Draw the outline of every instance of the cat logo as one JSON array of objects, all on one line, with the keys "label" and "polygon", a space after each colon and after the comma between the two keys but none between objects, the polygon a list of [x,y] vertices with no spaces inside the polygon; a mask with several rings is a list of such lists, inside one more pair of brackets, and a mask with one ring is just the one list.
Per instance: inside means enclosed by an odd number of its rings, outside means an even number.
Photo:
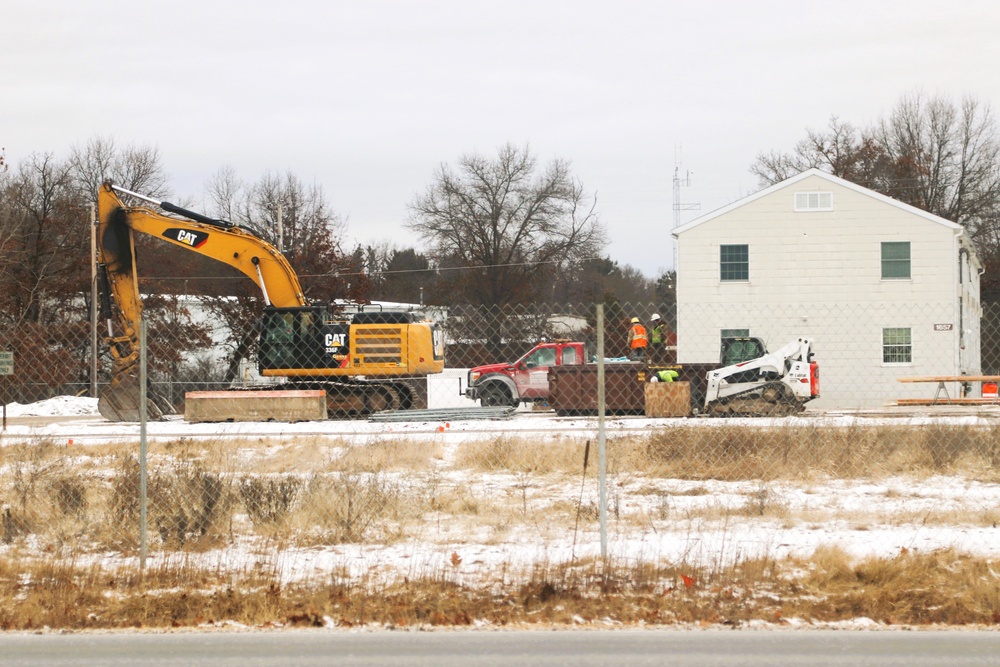
[{"label": "cat logo", "polygon": [[339,352],[340,348],[346,347],[347,343],[347,333],[326,333],[324,341],[326,353],[335,354]]},{"label": "cat logo", "polygon": [[193,248],[199,248],[208,240],[209,234],[204,232],[175,228],[169,228],[162,233],[164,237],[189,246]]}]

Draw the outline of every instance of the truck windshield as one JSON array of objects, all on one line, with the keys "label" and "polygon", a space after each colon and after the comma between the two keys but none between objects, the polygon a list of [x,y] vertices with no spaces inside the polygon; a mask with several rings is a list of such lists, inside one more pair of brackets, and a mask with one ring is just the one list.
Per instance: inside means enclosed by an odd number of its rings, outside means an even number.
[{"label": "truck windshield", "polygon": [[537,350],[525,358],[525,365],[529,367],[548,366],[555,365],[556,357],[556,353],[555,348],[548,347]]}]

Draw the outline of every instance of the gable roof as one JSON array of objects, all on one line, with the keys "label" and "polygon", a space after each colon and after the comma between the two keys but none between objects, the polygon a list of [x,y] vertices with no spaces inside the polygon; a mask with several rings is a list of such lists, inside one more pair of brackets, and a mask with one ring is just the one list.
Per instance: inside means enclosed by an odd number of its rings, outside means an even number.
[{"label": "gable roof", "polygon": [[692,228],[714,219],[752,202],[795,184],[807,178],[818,177],[836,185],[846,188],[884,203],[898,208],[917,216],[947,227],[954,230],[964,230],[963,226],[951,221],[854,183],[815,168],[811,168],[794,176],[784,180],[721,208],[715,210],[672,230],[671,234],[674,238]]}]

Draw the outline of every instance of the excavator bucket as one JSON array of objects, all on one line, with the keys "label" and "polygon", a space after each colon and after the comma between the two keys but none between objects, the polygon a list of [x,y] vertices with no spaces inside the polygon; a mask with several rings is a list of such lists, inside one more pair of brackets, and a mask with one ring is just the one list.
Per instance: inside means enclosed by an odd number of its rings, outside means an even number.
[{"label": "excavator bucket", "polygon": [[[111,383],[101,394],[98,401],[98,409],[101,415],[110,421],[141,422],[141,388],[139,380],[135,375],[127,374],[114,377]],[[151,391],[147,391],[146,407],[147,411],[146,416],[147,420],[159,420],[163,419],[165,401],[157,396]]]}]

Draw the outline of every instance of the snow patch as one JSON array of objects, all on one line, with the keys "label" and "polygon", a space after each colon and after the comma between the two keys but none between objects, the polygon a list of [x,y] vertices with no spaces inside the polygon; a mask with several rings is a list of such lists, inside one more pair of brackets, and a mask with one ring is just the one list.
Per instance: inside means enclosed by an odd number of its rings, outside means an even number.
[{"label": "snow patch", "polygon": [[53,398],[29,404],[11,403],[6,406],[7,415],[11,417],[34,416],[48,417],[69,416],[99,416],[97,407],[98,399],[88,397],[58,396]]}]

